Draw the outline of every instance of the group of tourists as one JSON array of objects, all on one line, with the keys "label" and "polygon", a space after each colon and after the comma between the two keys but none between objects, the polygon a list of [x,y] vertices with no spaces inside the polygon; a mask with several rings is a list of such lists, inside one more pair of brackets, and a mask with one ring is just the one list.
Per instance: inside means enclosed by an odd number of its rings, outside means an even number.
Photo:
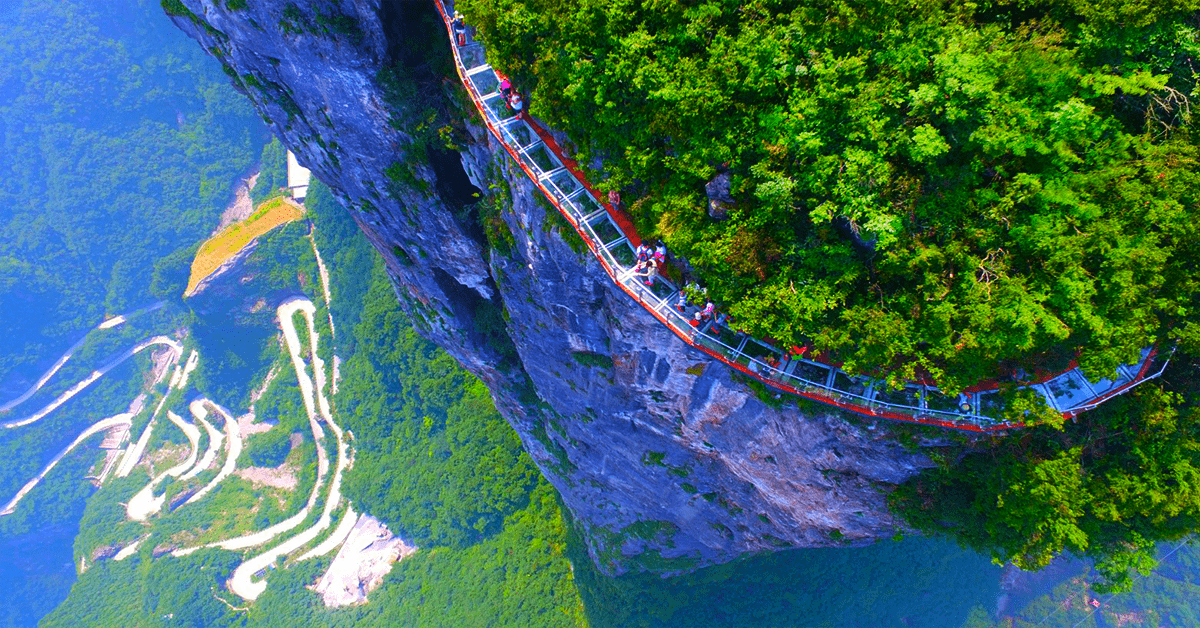
[{"label": "group of tourists", "polygon": [[[634,274],[642,277],[646,286],[654,286],[655,279],[667,260],[667,250],[664,244],[660,241],[655,244],[642,243],[636,248]],[[525,105],[524,100],[508,78],[501,76],[498,89],[506,104],[513,113],[519,116],[524,115]],[[697,311],[689,321],[692,327],[700,328],[710,323],[722,324],[727,321],[727,316],[715,314],[715,304],[706,298],[704,307]],[[462,14],[456,11],[451,24],[456,44],[461,47],[467,45],[467,28]],[[688,303],[688,293],[686,289],[679,292],[675,306],[679,313],[686,316]],[[610,191],[608,198],[614,209],[620,205],[620,197],[616,191]]]},{"label": "group of tourists", "polygon": [[653,285],[655,277],[658,273],[660,268],[666,263],[666,247],[661,241],[655,247],[642,242],[635,251],[635,260],[634,273],[643,277],[645,285]]},{"label": "group of tourists", "polygon": [[[499,86],[500,93],[510,111],[518,116],[524,115],[525,104],[522,97],[514,88],[511,82],[506,78],[502,77]],[[467,28],[463,16],[460,12],[455,11],[451,24],[456,44],[461,47],[467,45]]]}]

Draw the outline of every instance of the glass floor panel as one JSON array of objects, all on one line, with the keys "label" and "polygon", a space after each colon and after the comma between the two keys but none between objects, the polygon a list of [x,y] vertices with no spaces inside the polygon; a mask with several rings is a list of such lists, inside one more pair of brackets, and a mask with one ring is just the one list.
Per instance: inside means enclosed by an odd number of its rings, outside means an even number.
[{"label": "glass floor panel", "polygon": [[1073,369],[1045,383],[1046,387],[1054,397],[1056,403],[1061,410],[1066,410],[1080,405],[1094,396],[1077,369]]},{"label": "glass floor panel", "polygon": [[487,63],[485,51],[481,44],[473,43],[459,49],[460,58],[465,68],[469,71]]},{"label": "glass floor panel", "polygon": [[550,177],[550,180],[561,193],[562,200],[583,186],[581,185],[570,172],[565,171]]},{"label": "glass floor panel", "polygon": [[536,167],[539,169],[538,174],[540,175],[557,169],[561,166],[553,156],[545,145],[538,145],[525,152]]},{"label": "glass floor panel", "polygon": [[[969,401],[969,397],[951,396],[943,395],[938,391],[931,389],[926,389],[926,405],[929,410],[945,412],[954,414],[967,413],[971,413],[971,407]],[[966,410],[960,407],[964,403],[968,404]]]},{"label": "glass floor panel", "polygon": [[635,261],[634,251],[630,248],[627,241],[624,245],[619,245],[610,250],[610,253],[620,265],[627,267],[632,266]]},{"label": "glass floor panel", "polygon": [[876,390],[875,401],[896,406],[904,406],[912,408],[920,408],[920,388],[916,387],[906,387],[900,390],[895,391],[889,390],[886,384],[881,384],[879,388]]},{"label": "glass floor panel", "polygon": [[611,242],[623,236],[619,229],[617,229],[607,217],[603,217],[592,224],[592,228],[600,242]]},{"label": "glass floor panel", "polygon": [[499,82],[499,79],[493,71],[482,71],[477,74],[470,76],[469,79],[476,90],[481,95],[487,95],[497,91]]},{"label": "glass floor panel", "polygon": [[574,201],[577,205],[581,214],[585,216],[605,208],[596,201],[589,192],[584,192],[583,194],[577,197]]},{"label": "glass floor panel", "polygon": [[524,122],[517,121],[509,124],[503,127],[503,132],[506,139],[515,146],[524,148],[541,140]]},{"label": "glass floor panel", "polygon": [[802,360],[796,367],[792,374],[796,377],[818,386],[825,386],[830,372],[830,368],[826,366],[807,361]]},{"label": "glass floor panel", "polygon": [[861,397],[865,397],[868,389],[869,379],[865,377],[856,377],[852,378],[844,372],[836,371],[834,379],[834,387],[840,391],[853,395]]},{"label": "glass floor panel", "polygon": [[511,110],[503,99],[504,98],[496,97],[485,100],[485,105],[492,114],[499,120],[506,120],[515,117],[516,113]]}]

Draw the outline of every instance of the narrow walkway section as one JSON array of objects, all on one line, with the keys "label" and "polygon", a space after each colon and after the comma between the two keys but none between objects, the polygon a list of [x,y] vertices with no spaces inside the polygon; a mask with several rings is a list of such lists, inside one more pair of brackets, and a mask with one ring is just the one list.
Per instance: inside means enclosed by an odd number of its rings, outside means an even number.
[{"label": "narrow walkway section", "polygon": [[[833,365],[804,357],[799,347],[782,349],[769,342],[714,323],[693,327],[694,306],[675,307],[681,289],[660,275],[646,284],[635,270],[635,249],[642,241],[629,220],[595,191],[577,165],[567,156],[551,134],[529,115],[519,116],[510,110],[498,89],[501,77],[488,63],[484,46],[469,37],[465,46],[456,44],[452,25],[453,3],[449,0],[435,0],[449,35],[457,72],[492,135],[581,236],[613,282],[687,344],[770,387],[867,416],[976,432],[990,432],[1022,427],[1022,423],[1007,422],[997,418],[1003,410],[998,383],[986,383],[955,396],[943,395],[935,386],[914,382],[895,392],[880,380],[849,374]],[[1026,382],[1020,388],[1034,391],[1065,417],[1072,417],[1163,373],[1170,355],[1147,347],[1136,363],[1120,366],[1115,378],[1089,381],[1075,362],[1066,371]]]}]

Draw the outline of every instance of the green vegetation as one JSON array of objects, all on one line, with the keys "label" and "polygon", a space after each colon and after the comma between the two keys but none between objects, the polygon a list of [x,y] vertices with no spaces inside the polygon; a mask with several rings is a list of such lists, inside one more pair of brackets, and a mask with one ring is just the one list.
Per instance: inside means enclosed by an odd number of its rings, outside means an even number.
[{"label": "green vegetation", "polygon": [[450,357],[414,333],[397,306],[393,290],[379,270],[364,303],[362,321],[356,330],[358,353],[346,361],[342,371],[346,380],[336,399],[347,429],[355,433],[358,447],[353,474],[347,479],[345,491],[355,503],[372,504],[371,512],[399,528],[404,537],[420,545],[463,547],[497,533],[506,515],[524,506],[538,473],[520,446],[517,436],[497,414],[484,385],[459,369]]},{"label": "green vegetation", "polygon": [[287,174],[287,150],[277,138],[273,138],[263,148],[259,162],[259,173],[251,192],[251,198],[256,207],[272,197],[283,194],[288,185]]},{"label": "green vegetation", "polygon": [[[605,171],[592,174],[603,189],[621,189],[642,235],[662,238],[746,331],[787,344],[806,343],[853,371],[899,382],[927,376],[951,394],[984,380],[1060,369],[1076,358],[1093,379],[1108,376],[1150,344],[1179,345],[1170,385],[1146,388],[1068,423],[1042,402],[1007,392],[1006,415],[1041,427],[936,452],[942,464],[896,492],[892,505],[918,529],[943,533],[999,559],[1035,569],[1063,550],[1097,560],[1107,587],[1128,587],[1128,572],[1151,565],[1154,545],[1196,529],[1200,507],[1192,484],[1200,438],[1191,356],[1200,354],[1200,233],[1195,192],[1200,185],[1189,103],[1198,85],[1190,64],[1200,47],[1192,6],[1036,0],[987,2],[720,2],[630,3],[588,0],[567,6],[545,0],[461,0],[458,5],[490,48],[489,61],[531,92],[531,111],[568,133],[581,148],[580,164],[603,158]],[[728,175],[732,196],[722,209],[709,209],[704,185],[718,175]],[[759,399],[771,404],[775,394],[758,386]]]},{"label": "green vegetation", "polygon": [[81,1],[28,0],[7,9],[0,50],[6,61],[0,69],[5,98],[0,102],[6,171],[0,186],[0,311],[0,387],[20,377],[30,381],[81,334],[109,314],[122,313],[153,301],[147,293],[158,261],[195,243],[213,229],[235,179],[252,165],[263,125],[202,50],[170,24],[156,6],[126,1],[103,5]]},{"label": "green vegetation", "polygon": [[[1080,359],[1089,372],[1100,376],[1197,319],[1196,147],[1187,117],[1195,80],[1188,61],[1200,48],[1184,7],[1121,13],[1123,5],[1074,2],[788,2],[752,3],[706,1],[635,4],[590,0],[566,6],[547,0],[464,0],[457,4],[490,47],[490,61],[532,92],[531,111],[567,132],[583,151],[580,164],[602,155],[606,188],[622,188],[644,236],[659,237],[694,266],[711,293],[747,332],[789,343],[808,341],[852,370],[887,376],[893,383],[927,373],[952,393],[1017,366],[1050,367],[1083,349]],[[723,220],[708,216],[703,185],[721,171],[730,175],[734,198]]]},{"label": "green vegetation", "polygon": [[584,366],[605,369],[612,369],[614,365],[612,358],[606,355],[592,352],[574,351],[571,354],[572,359],[579,364]]},{"label": "green vegetation", "polygon": [[1200,409],[1196,402],[1196,362],[1176,365],[1163,383],[1143,386],[1067,424],[1062,431],[1038,427],[1001,440],[984,449],[964,447],[952,452],[947,465],[927,472],[899,488],[891,497],[894,506],[918,529],[951,534],[963,544],[1026,568],[1042,568],[1062,550],[1094,559],[1102,581],[1097,590],[1128,589],[1132,570],[1144,573],[1153,567],[1155,546],[1159,541],[1181,539],[1200,527],[1200,496],[1193,479],[1200,476]]},{"label": "green vegetation", "polygon": [[1059,566],[1051,576],[1040,576],[1035,579],[1036,587],[1029,587],[1025,582],[1018,582],[1007,609],[998,619],[982,606],[974,608],[961,628],[1101,628],[1115,626],[1126,626],[1132,628],[1182,628],[1200,624],[1200,590],[1196,577],[1200,570],[1200,550],[1190,545],[1162,547],[1159,567],[1149,576],[1137,579],[1129,593],[1117,595],[1105,595],[1090,588],[1087,565],[1077,562]]}]

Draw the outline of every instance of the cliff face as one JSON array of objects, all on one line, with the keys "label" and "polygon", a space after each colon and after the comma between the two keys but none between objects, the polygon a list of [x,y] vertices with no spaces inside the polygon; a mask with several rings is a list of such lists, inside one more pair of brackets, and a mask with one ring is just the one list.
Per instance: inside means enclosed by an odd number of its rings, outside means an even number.
[{"label": "cliff face", "polygon": [[[214,55],[300,161],[331,187],[384,258],[398,295],[420,330],[488,384],[502,412],[586,532],[592,554],[602,569],[612,572],[643,568],[672,572],[730,559],[745,551],[860,543],[895,534],[897,523],[884,508],[887,488],[930,464],[928,459],[899,445],[891,426],[849,420],[824,406],[763,397],[733,379],[731,369],[688,347],[611,283],[591,255],[574,251],[538,192],[474,117],[449,63],[449,44],[431,1],[329,0],[251,0],[243,10],[229,0],[164,0],[174,22]],[[500,207],[492,232],[511,232],[511,252],[494,249],[480,227],[471,193],[485,190]],[[449,123],[440,135],[432,126]]]}]

